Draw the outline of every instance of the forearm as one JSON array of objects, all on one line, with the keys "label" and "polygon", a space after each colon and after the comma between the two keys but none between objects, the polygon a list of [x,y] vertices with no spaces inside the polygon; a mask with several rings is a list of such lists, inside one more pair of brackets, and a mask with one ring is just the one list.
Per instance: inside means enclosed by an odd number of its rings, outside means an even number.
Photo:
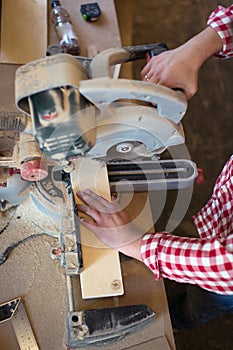
[{"label": "forearm", "polygon": [[134,241],[129,244],[119,247],[118,250],[119,251],[124,254],[128,256],[132,257],[140,261],[142,261],[141,252],[141,247],[142,237],[140,237],[140,238]]},{"label": "forearm", "polygon": [[194,63],[198,69],[209,57],[222,50],[223,45],[222,41],[220,37],[214,29],[208,26],[201,32],[188,41],[180,47],[181,50],[185,49],[187,51],[187,55],[189,54],[190,60],[192,56],[193,58],[193,65]]}]

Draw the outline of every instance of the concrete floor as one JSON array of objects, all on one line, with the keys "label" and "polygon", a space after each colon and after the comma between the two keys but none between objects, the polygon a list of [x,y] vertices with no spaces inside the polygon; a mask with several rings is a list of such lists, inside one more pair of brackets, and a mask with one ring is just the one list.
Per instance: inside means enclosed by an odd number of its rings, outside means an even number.
[{"label": "concrete floor", "polygon": [[[191,220],[193,214],[197,213],[206,202],[211,194],[214,183],[224,164],[232,153],[232,123],[233,101],[232,97],[233,87],[232,81],[233,71],[233,60],[221,61],[211,57],[202,68],[199,75],[199,90],[189,103],[188,111],[183,121],[186,137],[186,144],[192,160],[198,164],[196,165],[204,170],[205,182],[201,185],[195,185],[191,203],[181,223],[177,226],[173,223],[173,232],[179,235],[185,235],[196,236],[196,231]],[[216,8],[219,2],[212,0],[208,1],[200,0],[189,1],[185,0],[174,1],[170,0],[153,1],[141,0],[126,1],[116,0],[117,4],[121,6],[130,2],[132,7],[132,41],[134,45],[139,44],[162,42],[166,43],[169,48],[173,48],[181,44],[204,28],[209,14]],[[211,350],[223,349],[228,350],[232,349],[233,339],[232,325],[233,321],[233,315],[223,315],[218,318],[193,330],[179,332],[175,334],[177,350],[203,350],[207,348]],[[176,197],[176,193],[169,193],[165,209],[161,216],[156,221],[156,228],[162,230],[167,226],[168,218],[171,214]],[[166,285],[170,294],[179,293],[182,289],[182,285],[178,285],[172,282],[166,281]],[[133,72],[135,77],[140,78],[139,73],[145,62],[138,62],[133,65]],[[152,206],[156,218],[156,207],[160,194],[154,193],[152,197]],[[229,6],[232,1],[221,1],[221,5]]]}]

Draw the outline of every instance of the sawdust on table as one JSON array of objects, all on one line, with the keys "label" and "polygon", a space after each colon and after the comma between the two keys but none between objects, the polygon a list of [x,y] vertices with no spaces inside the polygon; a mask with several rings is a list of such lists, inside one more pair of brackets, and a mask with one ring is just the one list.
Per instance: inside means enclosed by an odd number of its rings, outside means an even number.
[{"label": "sawdust on table", "polygon": [[[65,268],[61,267],[58,260],[52,260],[50,256],[50,252],[57,244],[57,239],[47,235],[38,235],[15,248],[10,254],[8,258],[0,267],[0,304],[18,297],[21,297],[36,337],[40,350],[47,350],[47,344],[50,344],[49,350],[59,350],[65,349],[66,337],[66,317],[68,309]],[[11,244],[20,240],[32,234],[38,234],[44,231],[50,231],[55,234],[59,234],[59,225],[46,215],[41,213],[32,201],[29,196],[20,206],[13,208],[9,211],[9,215],[0,212],[0,246],[1,252]],[[13,337],[8,337],[9,329],[5,323],[4,327],[0,327],[0,340],[1,348],[7,348],[13,350],[18,350],[15,344]]]}]

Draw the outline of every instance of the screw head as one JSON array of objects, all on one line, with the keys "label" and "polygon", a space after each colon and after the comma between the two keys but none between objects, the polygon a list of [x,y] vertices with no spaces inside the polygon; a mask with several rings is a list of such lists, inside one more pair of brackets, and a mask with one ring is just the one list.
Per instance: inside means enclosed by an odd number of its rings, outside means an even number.
[{"label": "screw head", "polygon": [[116,290],[120,289],[121,285],[121,281],[117,279],[115,280],[113,280],[111,284],[112,289]]},{"label": "screw head", "polygon": [[120,153],[127,153],[131,151],[132,151],[133,147],[134,146],[130,143],[120,143],[122,144],[118,144],[116,147],[116,151]]}]

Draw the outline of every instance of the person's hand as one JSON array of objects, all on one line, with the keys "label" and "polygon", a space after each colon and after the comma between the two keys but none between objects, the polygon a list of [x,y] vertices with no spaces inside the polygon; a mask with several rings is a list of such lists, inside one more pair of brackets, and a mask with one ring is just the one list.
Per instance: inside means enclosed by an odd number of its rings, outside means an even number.
[{"label": "person's hand", "polygon": [[182,45],[175,49],[164,52],[151,58],[141,72],[141,78],[146,81],[166,86],[173,89],[177,88],[183,90],[188,100],[197,92],[198,86],[198,77],[199,69],[206,60],[215,53],[221,50],[223,44],[221,38],[213,28],[207,27],[201,32]]},{"label": "person's hand", "polygon": [[140,245],[142,234],[133,225],[127,212],[122,209],[118,203],[117,199],[113,197],[111,202],[110,202],[99,196],[90,190],[86,190],[77,192],[77,196],[85,203],[77,205],[79,211],[86,214],[91,218],[80,218],[80,223],[95,233],[97,237],[107,245],[124,253],[140,260]]},{"label": "person's hand", "polygon": [[195,63],[193,58],[190,58],[190,55],[194,55],[189,50],[183,49],[181,47],[176,49],[167,51],[162,53],[157,56],[153,56],[141,72],[141,76],[144,81],[147,81],[161,85],[171,88],[178,88],[184,91],[185,94],[188,100],[196,93],[198,86],[198,75],[199,67]]}]

